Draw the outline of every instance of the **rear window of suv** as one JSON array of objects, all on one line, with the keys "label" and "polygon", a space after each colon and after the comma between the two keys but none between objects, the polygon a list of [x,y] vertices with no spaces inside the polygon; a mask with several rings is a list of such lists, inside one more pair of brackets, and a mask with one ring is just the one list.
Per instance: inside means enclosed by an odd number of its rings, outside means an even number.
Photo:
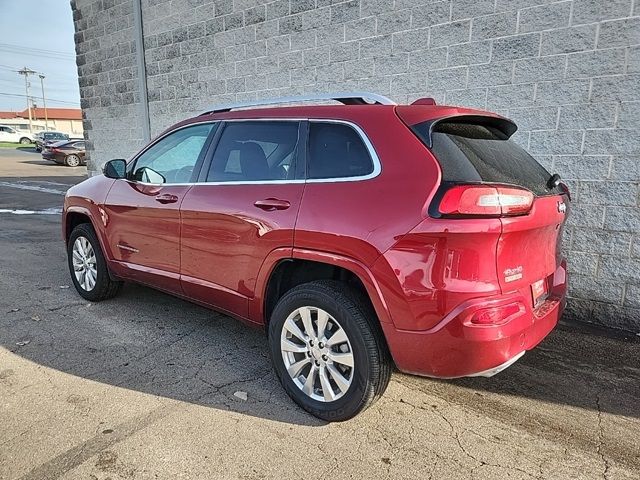
[{"label": "rear window of suv", "polygon": [[308,179],[328,179],[357,177],[369,175],[374,171],[374,165],[368,150],[358,132],[348,124],[312,122],[309,127],[309,146]]},{"label": "rear window of suv", "polygon": [[[441,165],[444,182],[461,183],[474,183],[478,182],[511,184],[527,188],[535,194],[540,196],[561,193],[558,188],[548,189],[547,184],[551,174],[505,133],[494,126],[481,124],[450,121],[445,121],[437,124],[431,134],[431,150]],[[429,129],[431,122],[424,122],[411,127],[418,137],[428,144]]]}]

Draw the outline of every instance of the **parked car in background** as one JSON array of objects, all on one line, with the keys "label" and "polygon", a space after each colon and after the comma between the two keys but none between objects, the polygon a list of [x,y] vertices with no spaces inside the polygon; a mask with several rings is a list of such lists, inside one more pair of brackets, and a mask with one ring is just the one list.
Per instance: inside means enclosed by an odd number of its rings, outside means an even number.
[{"label": "parked car in background", "polygon": [[42,152],[42,158],[51,161],[73,167],[79,166],[85,164],[85,153],[86,153],[84,140],[72,140],[68,141],[62,141],[47,145]]},{"label": "parked car in background", "polygon": [[[518,128],[511,120],[491,112],[437,104],[431,99],[420,99],[410,105],[399,105],[380,95],[354,93],[291,98],[217,107],[170,127],[128,161],[118,158],[105,163],[104,172],[70,188],[65,197],[62,226],[71,278],[78,293],[87,300],[100,301],[117,295],[123,280],[143,283],[231,315],[266,331],[273,366],[287,394],[307,411],[327,421],[347,420],[374,402],[385,391],[394,365],[402,372],[441,378],[494,375],[512,364],[550,333],[564,310],[567,290],[567,268],[559,246],[571,199],[567,187],[510,138]],[[335,99],[345,105],[315,105],[250,109],[249,106]]]},{"label": "parked car in background", "polygon": [[34,136],[27,132],[21,131],[7,125],[0,125],[0,142],[19,143],[25,145],[31,144],[34,140]]},{"label": "parked car in background", "polygon": [[53,131],[46,131],[44,132],[40,132],[34,136],[36,147],[36,151],[41,152],[44,146],[61,141],[69,141],[69,135],[61,132]]}]

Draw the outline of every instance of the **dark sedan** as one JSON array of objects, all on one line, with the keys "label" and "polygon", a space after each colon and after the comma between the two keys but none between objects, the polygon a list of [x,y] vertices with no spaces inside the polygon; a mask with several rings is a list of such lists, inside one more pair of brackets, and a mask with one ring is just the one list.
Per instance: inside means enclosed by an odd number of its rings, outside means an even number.
[{"label": "dark sedan", "polygon": [[69,141],[69,135],[61,132],[48,131],[39,133],[35,137],[36,151],[40,152],[44,150],[47,146],[57,142],[64,141]]},{"label": "dark sedan", "polygon": [[64,141],[55,143],[45,147],[42,153],[42,158],[72,167],[83,165],[85,164],[85,144],[84,140],[74,140],[72,141]]}]

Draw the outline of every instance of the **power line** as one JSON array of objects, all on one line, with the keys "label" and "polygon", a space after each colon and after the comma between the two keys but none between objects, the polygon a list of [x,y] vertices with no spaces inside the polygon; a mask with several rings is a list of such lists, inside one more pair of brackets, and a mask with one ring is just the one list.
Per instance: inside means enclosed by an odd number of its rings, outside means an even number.
[{"label": "power line", "polygon": [[75,60],[75,53],[64,52],[60,51],[37,48],[20,46],[19,45],[0,43],[0,51],[3,51],[13,53],[18,53],[28,55],[39,56],[47,58]]},{"label": "power line", "polygon": [[[60,100],[55,99],[47,98],[47,101],[58,103],[74,105],[79,105],[79,102],[75,102]],[[17,97],[25,98],[27,96],[23,94],[17,94],[0,92],[0,95],[4,96]],[[35,98],[32,96],[30,96],[30,98]]]},{"label": "power line", "polygon": [[[46,75],[53,78],[58,79],[64,79],[69,80],[73,82],[76,82],[78,77],[77,76],[69,75],[64,75],[48,74],[44,72],[40,72],[38,71],[35,73]],[[7,70],[16,73],[20,70],[18,67],[12,67],[8,65],[6,65],[0,64],[0,69]]]},{"label": "power line", "polygon": [[8,47],[20,49],[37,51],[55,54],[69,55],[73,55],[71,53],[63,51],[54,50],[38,48],[39,47],[29,47],[22,45],[2,43],[0,43],[0,46],[4,47]]},{"label": "power line", "polygon": [[34,57],[32,56],[55,60],[73,62],[75,63],[75,57],[66,57],[54,55],[41,54],[32,52],[18,51],[14,49],[4,48],[0,47],[0,51],[4,53],[11,53],[18,54],[22,56],[29,56]]}]

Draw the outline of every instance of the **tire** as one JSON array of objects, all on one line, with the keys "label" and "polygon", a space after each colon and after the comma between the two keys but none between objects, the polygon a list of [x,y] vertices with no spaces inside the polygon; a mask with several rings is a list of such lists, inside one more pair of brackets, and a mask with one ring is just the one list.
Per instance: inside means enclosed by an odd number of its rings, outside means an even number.
[{"label": "tire", "polygon": [[[300,285],[285,293],[274,309],[268,329],[270,352],[275,371],[287,394],[306,411],[325,421],[342,421],[350,419],[373,404],[384,392],[389,382],[392,370],[392,363],[375,313],[361,297],[344,283],[331,280],[321,280]],[[302,317],[306,309],[309,309],[313,335],[307,335],[309,328],[299,328],[296,336],[290,329],[292,321],[296,326],[305,324]],[[329,314],[325,334],[322,338],[317,337],[318,321],[324,313]],[[335,340],[334,345],[329,345],[341,329],[344,335],[337,335],[347,341]],[[307,382],[315,365],[312,384]],[[346,364],[351,353],[351,368]],[[298,367],[308,359],[303,368]],[[299,339],[301,333],[306,340]],[[340,362],[332,360],[340,357]]]},{"label": "tire", "polygon": [[81,165],[82,164],[81,160],[78,156],[74,154],[70,154],[65,157],[64,162],[66,166],[72,167],[76,167]]},{"label": "tire", "polygon": [[24,137],[19,140],[19,142],[20,144],[25,145],[31,144],[32,142],[29,138],[25,137]]},{"label": "tire", "polygon": [[[74,228],[68,240],[67,247],[68,264],[71,277],[74,286],[80,295],[84,298],[91,301],[96,302],[108,299],[114,297],[119,291],[122,285],[122,281],[114,281],[110,277],[105,259],[95,232],[92,226],[87,223],[82,223]],[[87,258],[87,262],[83,264],[85,272],[90,264],[95,266],[95,274],[89,276],[94,278],[94,282],[89,281],[85,283],[83,275],[78,278],[74,264],[74,249],[80,256],[75,257],[77,263],[83,257],[82,252],[78,250],[84,244],[86,253],[83,258]]]}]

